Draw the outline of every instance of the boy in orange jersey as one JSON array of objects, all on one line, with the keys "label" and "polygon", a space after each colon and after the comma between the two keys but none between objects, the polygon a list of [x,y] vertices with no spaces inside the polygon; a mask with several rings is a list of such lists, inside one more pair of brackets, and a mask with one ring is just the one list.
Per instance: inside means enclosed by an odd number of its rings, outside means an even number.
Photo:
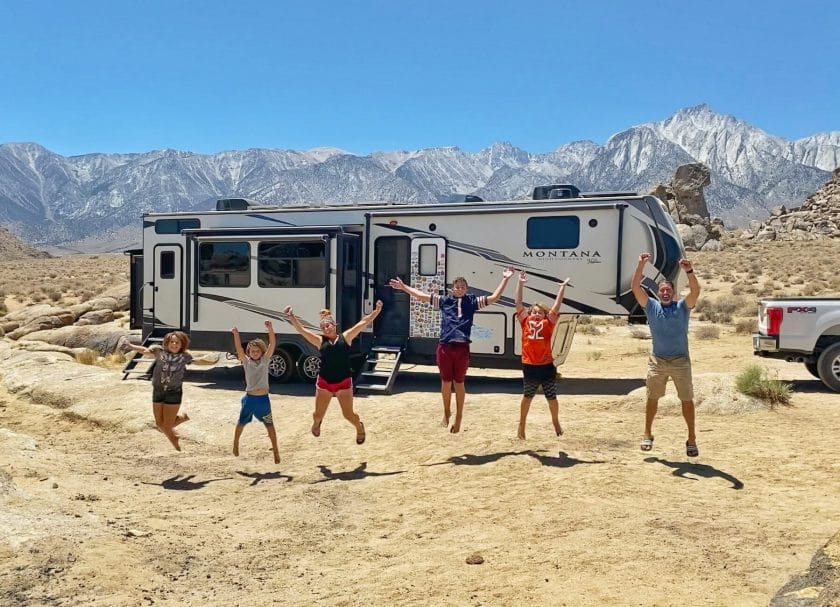
[{"label": "boy in orange jersey", "polygon": [[527,274],[522,271],[517,282],[515,300],[517,317],[521,324],[522,332],[522,359],[524,392],[521,404],[518,438],[525,439],[526,420],[532,399],[541,385],[548,403],[554,429],[557,436],[564,434],[558,416],[559,410],[556,394],[556,369],[551,348],[553,331],[557,320],[568,278],[560,283],[557,295],[551,309],[542,304],[534,304],[527,310],[523,307],[522,298],[524,285],[527,280]]}]

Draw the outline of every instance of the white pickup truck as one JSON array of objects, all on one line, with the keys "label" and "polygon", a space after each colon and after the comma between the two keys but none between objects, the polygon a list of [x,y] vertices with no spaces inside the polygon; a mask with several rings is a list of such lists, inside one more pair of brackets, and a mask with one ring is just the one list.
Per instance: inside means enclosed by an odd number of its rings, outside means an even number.
[{"label": "white pickup truck", "polygon": [[753,334],[754,355],[782,359],[787,361],[804,363],[810,373],[821,380],[831,390],[840,392],[840,299],[814,298],[769,298],[760,300],[758,332]]}]

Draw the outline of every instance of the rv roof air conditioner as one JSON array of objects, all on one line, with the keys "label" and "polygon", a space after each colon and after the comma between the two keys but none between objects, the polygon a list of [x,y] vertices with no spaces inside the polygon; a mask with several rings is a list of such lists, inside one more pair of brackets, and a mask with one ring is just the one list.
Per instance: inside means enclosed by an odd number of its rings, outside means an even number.
[{"label": "rv roof air conditioner", "polygon": [[553,185],[538,186],[533,189],[532,200],[574,199],[580,197],[580,191],[576,186],[568,184],[557,184]]},{"label": "rv roof air conditioner", "polygon": [[243,198],[224,198],[217,200],[215,210],[218,211],[241,211],[251,209],[262,209],[277,208],[277,205],[264,205],[252,200]]}]

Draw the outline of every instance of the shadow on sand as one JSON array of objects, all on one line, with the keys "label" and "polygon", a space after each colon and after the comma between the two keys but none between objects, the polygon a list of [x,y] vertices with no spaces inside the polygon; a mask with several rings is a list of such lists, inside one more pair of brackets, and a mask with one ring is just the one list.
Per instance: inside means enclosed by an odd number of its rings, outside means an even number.
[{"label": "shadow on sand", "polygon": [[458,455],[447,458],[445,461],[422,465],[428,467],[442,465],[464,465],[473,466],[482,465],[495,462],[505,457],[522,455],[526,455],[532,452],[527,451],[520,451],[518,452],[500,452],[481,455],[470,454]]},{"label": "shadow on sand", "polygon": [[562,451],[559,452],[557,457],[545,455],[540,455],[546,451],[526,451],[525,454],[539,461],[541,465],[546,466],[564,468],[568,468],[580,464],[605,464],[606,460],[580,460],[570,456],[566,453]]},{"label": "shadow on sand", "polygon": [[165,489],[169,490],[186,491],[198,490],[204,488],[208,483],[224,480],[231,480],[231,477],[204,480],[202,481],[193,481],[194,475],[187,475],[182,477],[181,475],[176,475],[159,483],[154,483],[144,482],[141,484],[160,486]]},{"label": "shadow on sand", "polygon": [[699,464],[688,462],[681,462],[669,461],[655,457],[648,457],[643,460],[648,463],[659,463],[673,469],[672,475],[689,480],[700,480],[687,475],[705,478],[721,478],[732,483],[732,489],[739,490],[743,488],[744,484],[737,478],[727,473],[705,464]]},{"label": "shadow on sand", "polygon": [[291,482],[294,477],[289,475],[283,474],[279,472],[270,472],[266,473],[237,471],[238,475],[253,479],[249,486],[254,486],[265,480],[279,480],[283,479],[287,482]]},{"label": "shadow on sand", "polygon": [[317,465],[324,478],[311,482],[314,484],[331,481],[346,481],[359,480],[367,477],[390,476],[404,473],[406,471],[380,472],[372,472],[367,470],[367,462],[363,462],[353,470],[341,472],[334,472],[328,466],[322,465]]}]

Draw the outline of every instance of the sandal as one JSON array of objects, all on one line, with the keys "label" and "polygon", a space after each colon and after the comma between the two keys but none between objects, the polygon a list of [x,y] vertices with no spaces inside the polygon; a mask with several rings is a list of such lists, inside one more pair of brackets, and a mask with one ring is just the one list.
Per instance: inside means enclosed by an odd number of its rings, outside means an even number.
[{"label": "sandal", "polygon": [[358,422],[362,428],[362,430],[361,434],[357,433],[356,440],[356,444],[360,445],[364,443],[366,438],[365,432],[364,429],[364,425],[362,422]]},{"label": "sandal", "polygon": [[699,450],[696,444],[692,443],[686,442],[686,453],[687,457],[699,457]]},{"label": "sandal", "polygon": [[652,450],[653,445],[654,441],[654,436],[648,437],[643,437],[640,446],[641,451],[648,452]]}]

